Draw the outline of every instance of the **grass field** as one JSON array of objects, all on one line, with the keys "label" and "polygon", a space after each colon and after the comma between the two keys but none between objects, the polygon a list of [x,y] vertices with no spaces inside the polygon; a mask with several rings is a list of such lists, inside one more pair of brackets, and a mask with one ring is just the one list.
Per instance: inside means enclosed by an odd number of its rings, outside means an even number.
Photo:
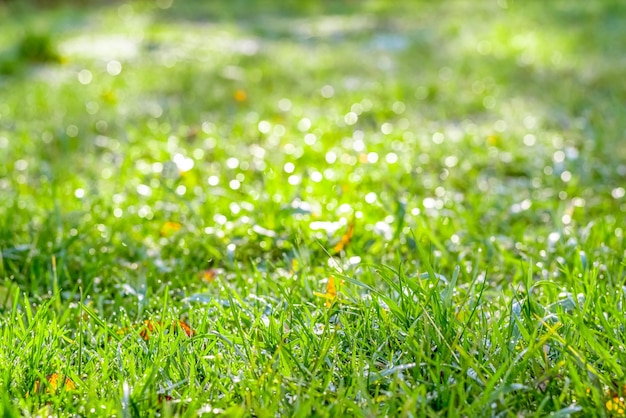
[{"label": "grass field", "polygon": [[0,3],[0,416],[16,416],[433,416],[517,417],[526,416],[625,416],[626,188],[626,46],[626,5],[619,1],[383,1],[155,0],[37,8],[20,2]]}]

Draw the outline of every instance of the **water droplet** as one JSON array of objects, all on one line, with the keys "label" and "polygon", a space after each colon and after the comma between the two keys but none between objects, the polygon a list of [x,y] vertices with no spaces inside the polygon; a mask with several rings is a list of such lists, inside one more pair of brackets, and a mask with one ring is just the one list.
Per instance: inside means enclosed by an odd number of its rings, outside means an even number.
[{"label": "water droplet", "polygon": [[393,131],[393,125],[390,123],[386,122],[381,125],[381,132],[386,135],[388,135],[392,133]]},{"label": "water droplet", "polygon": [[279,100],[278,105],[279,109],[284,112],[288,112],[292,107],[292,103],[289,99],[285,98],[283,98]]},{"label": "water droplet", "polygon": [[379,158],[378,154],[375,152],[371,152],[367,154],[367,162],[372,164],[377,162]]},{"label": "water droplet", "polygon": [[560,233],[556,232],[551,232],[548,237],[548,241],[550,244],[554,244],[555,243],[559,240],[561,236]]},{"label": "water droplet", "polygon": [[437,131],[434,135],[433,133],[432,139],[433,143],[438,144],[442,144],[444,141],[444,136],[442,133],[438,132]]},{"label": "water droplet", "polygon": [[298,122],[297,127],[299,131],[304,132],[308,131],[311,127],[312,124],[311,123],[310,119],[306,118],[303,118]]},{"label": "water droplet", "polygon": [[151,196],[152,192],[152,189],[147,185],[141,184],[137,186],[136,190],[139,195],[147,197]]},{"label": "water droplet", "polygon": [[395,164],[398,160],[398,155],[392,152],[390,153],[388,153],[385,157],[386,162],[389,164]]},{"label": "water droplet", "polygon": [[622,187],[618,187],[614,189],[613,189],[611,193],[611,196],[615,199],[619,199],[623,198],[626,194],[626,190]]},{"label": "water droplet", "polygon": [[266,134],[268,134],[271,130],[271,124],[267,121],[263,120],[258,123],[258,129],[261,133]]},{"label": "water droplet", "polygon": [[311,133],[309,133],[304,136],[304,140],[307,145],[311,146],[315,144],[317,139],[315,135]]},{"label": "water droplet", "polygon": [[444,163],[447,167],[451,168],[456,166],[457,165],[459,160],[457,156],[453,155],[452,155],[450,156],[449,156],[444,159]]},{"label": "water droplet", "polygon": [[564,161],[565,159],[565,154],[563,151],[559,150],[553,154],[553,161],[556,163],[560,163]]},{"label": "water droplet", "polygon": [[348,125],[354,125],[358,120],[358,116],[356,113],[352,112],[348,112],[344,117],[344,122]]},{"label": "water droplet", "polygon": [[309,176],[312,181],[318,183],[322,181],[323,177],[322,173],[321,173],[318,171],[314,171]]},{"label": "water droplet", "polygon": [[328,99],[333,97],[334,95],[334,89],[333,87],[329,85],[324,85],[326,86],[323,86],[320,92],[322,96],[323,97]]},{"label": "water droplet", "polygon": [[570,181],[572,178],[572,173],[568,171],[563,171],[560,177],[562,181],[566,183]]},{"label": "water droplet", "polygon": [[237,190],[239,189],[241,185],[240,181],[234,179],[229,182],[229,187],[233,190]]},{"label": "water droplet", "polygon": [[287,173],[289,174],[294,172],[295,168],[295,166],[292,162],[288,162],[284,164],[283,170]]},{"label": "water droplet", "polygon": [[92,73],[88,70],[86,69],[82,69],[78,74],[78,79],[81,84],[86,85],[90,83],[92,81],[93,77]]},{"label": "water droplet", "polygon": [[116,76],[120,74],[122,70],[122,66],[120,62],[116,60],[112,60],[107,63],[106,69],[109,74],[113,76]]}]

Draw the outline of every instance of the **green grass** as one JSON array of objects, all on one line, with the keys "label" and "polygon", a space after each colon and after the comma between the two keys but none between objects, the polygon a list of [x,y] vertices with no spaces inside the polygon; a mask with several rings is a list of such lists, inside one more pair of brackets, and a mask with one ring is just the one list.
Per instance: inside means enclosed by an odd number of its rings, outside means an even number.
[{"label": "green grass", "polygon": [[[156,1],[45,8],[36,12],[23,3],[0,4],[0,409],[2,416],[450,416],[623,416],[624,374],[626,181],[624,47],[626,8],[619,1],[571,2],[370,1],[209,2],[191,0],[174,2]],[[333,278],[337,287],[337,298],[321,298]],[[187,336],[179,320],[194,329]]]}]

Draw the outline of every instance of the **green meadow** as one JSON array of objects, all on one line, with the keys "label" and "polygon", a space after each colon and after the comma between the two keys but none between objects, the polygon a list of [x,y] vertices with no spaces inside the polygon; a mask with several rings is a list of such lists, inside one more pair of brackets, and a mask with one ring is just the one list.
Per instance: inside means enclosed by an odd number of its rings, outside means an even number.
[{"label": "green meadow", "polygon": [[625,416],[626,189],[626,5],[619,1],[407,0],[269,1],[134,0],[111,2],[0,1],[0,416],[178,417],[209,416],[603,417]]}]

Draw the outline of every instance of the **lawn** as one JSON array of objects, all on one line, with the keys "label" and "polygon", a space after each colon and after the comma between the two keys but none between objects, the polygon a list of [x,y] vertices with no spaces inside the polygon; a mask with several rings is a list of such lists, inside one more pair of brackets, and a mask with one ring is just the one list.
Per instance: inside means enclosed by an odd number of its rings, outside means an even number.
[{"label": "lawn", "polygon": [[626,106],[626,4],[619,1],[384,1],[157,0],[35,6],[28,2],[0,2],[0,415],[5,416],[397,416],[559,416],[624,416],[626,409],[625,343],[626,261]]}]

